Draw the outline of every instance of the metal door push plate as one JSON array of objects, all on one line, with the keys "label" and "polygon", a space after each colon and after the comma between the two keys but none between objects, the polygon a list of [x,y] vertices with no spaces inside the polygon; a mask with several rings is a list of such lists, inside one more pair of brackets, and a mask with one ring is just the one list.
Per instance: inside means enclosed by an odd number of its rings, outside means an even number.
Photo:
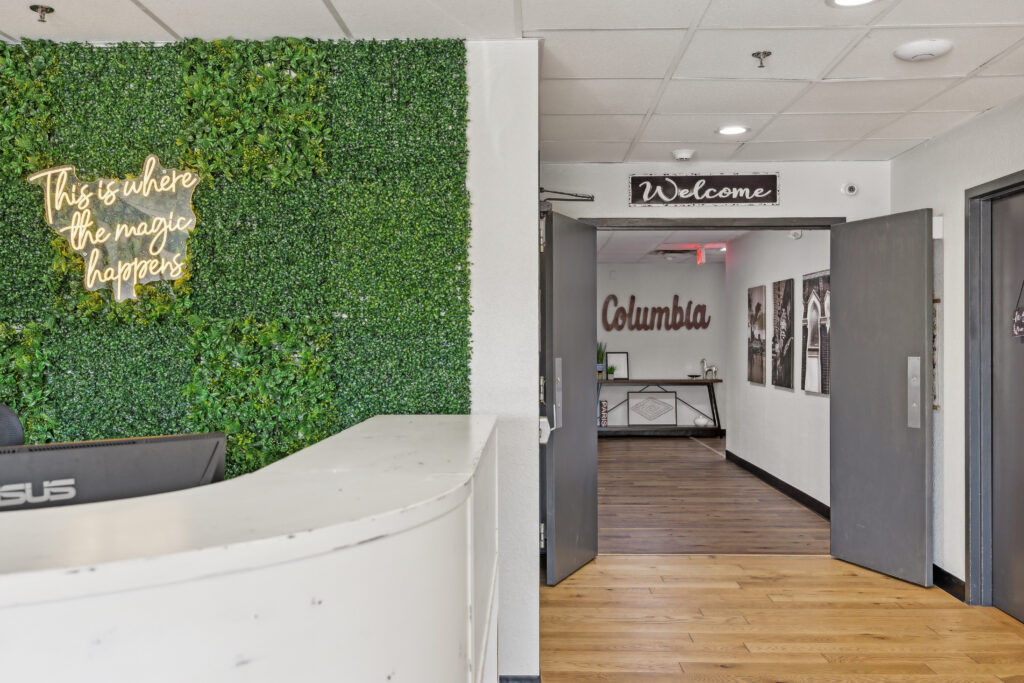
[{"label": "metal door push plate", "polygon": [[909,356],[907,360],[907,403],[908,415],[907,424],[908,428],[917,429],[921,428],[921,358],[916,356]]}]

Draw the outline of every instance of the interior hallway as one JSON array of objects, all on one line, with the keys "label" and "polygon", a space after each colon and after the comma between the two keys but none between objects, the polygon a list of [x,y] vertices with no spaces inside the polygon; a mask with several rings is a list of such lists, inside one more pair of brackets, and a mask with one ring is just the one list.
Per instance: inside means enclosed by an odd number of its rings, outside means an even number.
[{"label": "interior hallway", "polygon": [[599,500],[599,552],[603,554],[665,554],[712,553],[829,554],[829,522],[724,458],[725,439],[643,438],[603,438],[599,440],[598,490]]},{"label": "interior hallway", "polygon": [[541,589],[541,666],[543,683],[649,683],[657,681],[838,683],[854,681],[950,683],[1024,681],[1024,626],[993,608],[968,607],[940,589],[922,589],[828,557],[735,555],[601,556],[555,587]]}]

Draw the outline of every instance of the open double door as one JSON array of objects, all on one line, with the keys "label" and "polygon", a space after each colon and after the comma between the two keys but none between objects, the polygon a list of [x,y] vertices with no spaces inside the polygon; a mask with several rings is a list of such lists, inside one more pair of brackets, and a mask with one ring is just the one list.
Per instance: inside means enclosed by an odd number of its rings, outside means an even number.
[{"label": "open double door", "polygon": [[[933,252],[931,211],[924,210],[831,226],[831,551],[833,556],[916,584],[932,585],[931,475],[933,332]],[[596,228],[542,208],[540,270],[541,324],[540,373],[543,378],[539,413],[553,428],[547,444],[541,446],[541,519],[545,536],[546,582],[554,586],[597,555],[596,304]],[[730,415],[732,422],[744,420],[744,415]]]}]

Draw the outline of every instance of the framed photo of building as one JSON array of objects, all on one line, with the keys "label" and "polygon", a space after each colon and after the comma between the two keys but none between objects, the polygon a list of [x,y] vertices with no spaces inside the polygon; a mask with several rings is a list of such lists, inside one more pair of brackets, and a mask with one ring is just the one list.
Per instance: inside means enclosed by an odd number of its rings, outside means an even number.
[{"label": "framed photo of building", "polygon": [[765,365],[766,345],[765,308],[766,287],[762,285],[748,289],[748,299],[747,322],[748,334],[747,343],[748,349],[747,366],[749,382],[765,384]]},{"label": "framed photo of building", "polygon": [[606,359],[606,372],[613,368],[615,369],[614,374],[614,379],[629,379],[629,363],[628,352],[607,352],[605,357]]},{"label": "framed photo of building", "polygon": [[795,357],[794,296],[795,281],[791,278],[773,283],[773,312],[772,365],[772,385],[792,389],[794,385],[794,361]]},{"label": "framed photo of building", "polygon": [[628,392],[627,397],[628,408],[627,415],[627,422],[629,426],[673,426],[677,425],[676,402],[676,392]]},{"label": "framed photo of building", "polygon": [[826,270],[805,275],[803,279],[803,314],[802,327],[803,331],[802,354],[802,387],[805,392],[826,395],[830,393],[830,271]]}]

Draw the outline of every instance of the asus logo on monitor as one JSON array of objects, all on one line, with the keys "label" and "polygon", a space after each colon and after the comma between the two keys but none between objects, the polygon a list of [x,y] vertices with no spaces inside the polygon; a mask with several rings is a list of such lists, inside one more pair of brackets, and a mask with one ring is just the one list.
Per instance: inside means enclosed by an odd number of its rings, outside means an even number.
[{"label": "asus logo on monitor", "polygon": [[22,483],[0,486],[0,507],[12,507],[30,504],[51,503],[73,499],[77,494],[75,478],[44,481],[42,487],[42,493],[34,496],[32,483]]}]

